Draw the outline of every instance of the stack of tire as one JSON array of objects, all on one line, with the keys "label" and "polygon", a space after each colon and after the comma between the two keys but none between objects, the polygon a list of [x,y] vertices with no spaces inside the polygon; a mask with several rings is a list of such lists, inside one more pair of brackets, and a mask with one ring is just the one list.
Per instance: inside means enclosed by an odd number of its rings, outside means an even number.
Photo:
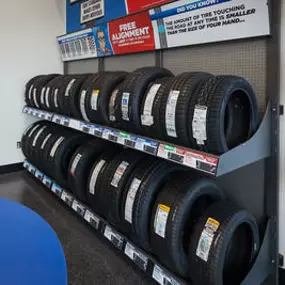
[{"label": "stack of tire", "polygon": [[153,67],[140,68],[129,74],[125,72],[103,72],[95,74],[73,75],[58,76],[58,75],[36,76],[26,84],[26,101],[27,105],[70,116],[90,122],[113,127],[180,145],[215,154],[221,154],[243,143],[253,135],[258,126],[258,106],[255,94],[249,83],[243,78],[235,76],[216,76],[202,72],[186,72],[174,77],[168,69]]},{"label": "stack of tire", "polygon": [[195,285],[211,284],[215,285],[228,284],[240,284],[252,266],[259,248],[259,238],[258,229],[255,219],[248,213],[240,209],[225,199],[222,192],[212,179],[198,175],[179,165],[138,152],[124,149],[114,144],[82,134],[48,122],[41,122],[33,123],[24,133],[22,139],[22,145],[23,153],[31,163],[55,180],[59,185],[72,192],[77,199],[89,205],[94,211],[127,236],[136,244],[146,251],[156,256],[161,263],[180,276],[191,281]]}]

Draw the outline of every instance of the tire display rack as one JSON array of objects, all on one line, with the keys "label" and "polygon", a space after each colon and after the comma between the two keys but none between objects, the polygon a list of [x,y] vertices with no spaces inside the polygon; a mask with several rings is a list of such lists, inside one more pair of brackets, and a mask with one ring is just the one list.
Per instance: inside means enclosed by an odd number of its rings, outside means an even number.
[{"label": "tire display rack", "polygon": [[[97,214],[93,213],[92,210],[74,197],[70,192],[66,191],[55,182],[35,167],[29,161],[25,160],[23,164],[23,167],[49,189],[53,194],[91,226],[99,235],[105,239],[118,250],[127,257],[142,271],[148,276],[154,280],[159,284],[164,285],[186,285],[192,284],[185,281],[175,275],[159,263],[155,258],[138,247]],[[254,283],[263,281],[268,275],[268,268],[271,261],[268,257],[270,250],[270,236],[272,228],[272,221],[269,220],[261,247],[255,263],[247,276],[241,284],[242,285],[262,284],[260,283]]]},{"label": "tire display rack", "polygon": [[206,173],[215,177],[219,177],[240,168],[270,156],[270,142],[269,138],[270,134],[270,105],[268,105],[266,112],[258,130],[250,140],[220,156],[209,154],[195,150],[148,138],[116,129],[82,121],[65,116],[30,107],[24,107],[22,112],[69,128],[70,128],[116,143],[123,145],[127,147],[153,155]]}]

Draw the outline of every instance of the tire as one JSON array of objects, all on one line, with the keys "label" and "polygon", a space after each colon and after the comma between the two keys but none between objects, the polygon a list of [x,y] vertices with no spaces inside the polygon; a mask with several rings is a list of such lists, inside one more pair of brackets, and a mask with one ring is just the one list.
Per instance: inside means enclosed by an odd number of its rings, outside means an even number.
[{"label": "tire", "polygon": [[[162,139],[162,135],[159,135],[156,130],[156,120],[154,120],[155,115],[159,113],[159,109],[160,99],[164,92],[164,87],[172,81],[174,77],[165,77],[156,80],[155,82],[150,83],[142,101],[141,108],[141,116],[142,134],[146,136],[155,138]],[[160,133],[162,131],[158,128]]]},{"label": "tire", "polygon": [[38,127],[39,129],[41,122],[35,122],[26,128],[26,129],[23,134],[21,140],[21,148],[24,155],[27,159],[29,159],[28,154],[28,149],[29,139],[31,132],[35,132]]},{"label": "tire", "polygon": [[38,79],[33,83],[32,94],[31,105],[36,108],[41,108],[41,98],[45,97],[43,96],[45,92],[46,84],[48,84],[48,82],[61,75],[57,74],[49,74],[51,75],[46,75]]},{"label": "tire", "polygon": [[49,122],[43,122],[40,127],[30,136],[28,150],[28,156],[30,160],[31,163],[39,168],[36,157],[37,148],[37,144],[39,136],[48,128]]},{"label": "tire", "polygon": [[189,137],[188,129],[189,121],[189,107],[193,99],[193,95],[196,89],[202,86],[206,80],[213,77],[213,76],[207,73],[199,72],[188,72],[181,74],[174,79],[171,84],[168,84],[164,90],[164,93],[160,100],[159,119],[160,123],[162,123],[161,128],[163,132],[163,138],[167,141],[175,144],[184,146],[191,147],[188,137]]},{"label": "tire", "polygon": [[119,102],[117,99],[117,98],[119,91],[122,87],[121,87],[123,83],[121,83],[121,84],[117,86],[117,88],[113,91],[109,100],[108,109],[109,126],[114,128],[118,128],[119,123],[118,122],[116,119],[116,110],[120,108],[119,106]]},{"label": "tire", "polygon": [[78,133],[74,133],[71,135],[63,135],[59,137],[53,145],[49,154],[49,161],[52,166],[51,172],[53,177],[54,177],[56,182],[64,188],[69,190],[70,186],[68,182],[68,168],[72,157],[77,148],[81,146],[82,144],[87,142],[90,138],[89,136],[82,134]]},{"label": "tire", "polygon": [[69,133],[66,132],[66,129],[56,127],[51,130],[51,133],[48,134],[42,143],[40,150],[42,152],[43,162],[43,170],[45,174],[46,174],[51,178],[55,180],[56,178],[54,175],[53,169],[54,169],[53,161],[50,157],[50,153],[52,149],[52,148],[59,138],[63,137],[68,135]]},{"label": "tire", "polygon": [[122,195],[122,200],[120,210],[120,214],[121,218],[120,227],[121,231],[125,234],[135,243],[137,243],[137,238],[135,234],[133,234],[132,224],[133,222],[133,206],[136,194],[142,181],[150,174],[155,166],[160,163],[160,160],[155,157],[151,156],[147,156],[146,158],[137,165],[130,175],[126,184],[125,189]]},{"label": "tire", "polygon": [[62,95],[59,100],[62,111],[63,109],[63,114],[73,117],[78,117],[79,109],[79,93],[83,84],[91,75],[89,74],[84,74],[82,75],[74,75],[69,78],[68,78],[67,82],[68,82],[65,88]]},{"label": "tire", "polygon": [[151,227],[151,245],[152,251],[162,263],[174,272],[184,278],[189,278],[189,272],[191,272],[188,261],[188,252],[189,240],[195,223],[213,203],[217,202],[223,199],[223,194],[213,180],[208,178],[196,177],[191,172],[187,172],[174,176],[172,180],[161,189],[152,210]]},{"label": "tire", "polygon": [[91,169],[94,162],[102,152],[102,151],[108,147],[111,148],[112,144],[107,143],[102,140],[98,139],[93,139],[85,144],[79,147],[74,153],[70,161],[68,169],[68,180],[70,189],[75,195],[78,199],[84,203],[87,203],[87,187],[86,187],[89,174]]},{"label": "tire", "polygon": [[54,81],[51,90],[48,94],[48,96],[46,92],[46,104],[49,105],[49,109],[52,113],[53,112],[60,114],[61,112],[59,105],[59,96],[60,90],[62,87],[62,85],[66,79],[66,75],[58,77],[58,80]]},{"label": "tire", "polygon": [[69,110],[67,110],[68,105],[68,101],[70,93],[70,91],[72,87],[79,78],[80,80],[81,75],[77,74],[73,74],[75,75],[66,75],[64,79],[63,81],[62,79],[61,85],[58,92],[58,109],[60,114],[68,115],[69,114]]},{"label": "tire", "polygon": [[136,165],[145,157],[145,154],[131,150],[125,150],[116,156],[106,168],[102,175],[103,179],[102,184],[102,189],[104,189],[104,194],[102,191],[100,194],[100,202],[104,210],[104,216],[107,220],[107,221],[115,226],[120,226],[120,211],[122,194],[124,190],[127,180],[130,174],[133,170]]},{"label": "tire", "polygon": [[178,173],[187,169],[177,164],[171,163],[167,161],[162,161],[153,168],[151,173],[144,178],[139,187],[136,193],[133,205],[132,220],[132,230],[138,242],[138,245],[142,247],[145,250],[149,252],[151,251],[150,240],[150,226],[152,209],[156,199],[159,191],[170,179],[170,174],[174,173]]},{"label": "tire", "polygon": [[239,285],[243,280],[249,271],[254,261],[259,249],[259,237],[258,228],[255,219],[247,212],[239,209],[234,205],[229,202],[221,202],[215,204],[209,208],[196,224],[191,239],[189,249],[189,260],[191,279],[194,285],[217,285],[224,284]]},{"label": "tire", "polygon": [[87,115],[91,122],[103,125],[110,125],[109,118],[109,103],[111,95],[118,86],[126,77],[129,74],[125,72],[111,72],[104,75],[98,80],[90,85],[87,90],[86,101],[86,109]]},{"label": "tire", "polygon": [[87,183],[87,195],[88,203],[94,211],[98,214],[103,216],[104,212],[104,210],[102,206],[101,207],[100,199],[101,195],[104,195],[102,186],[101,186],[104,181],[105,177],[103,174],[105,170],[114,158],[115,156],[119,154],[122,150],[119,146],[115,146],[110,149],[111,150],[106,150],[93,164],[93,166],[89,174],[88,180]]},{"label": "tire", "polygon": [[44,99],[41,98],[41,102],[43,101],[41,108],[48,111],[52,111],[50,109],[50,97],[53,90],[55,84],[60,80],[61,80],[62,76],[59,76],[50,81],[46,84],[46,88],[44,94]]},{"label": "tire", "polygon": [[243,78],[235,76],[217,76],[206,81],[204,85],[195,93],[195,105],[194,109],[203,112],[203,122],[199,121],[192,115],[192,122],[189,126],[189,132],[195,141],[195,147],[203,151],[219,155],[224,153],[233,148],[243,143],[247,140],[254,134],[258,127],[259,120],[258,115],[258,105],[256,96],[250,84]]},{"label": "tire", "polygon": [[99,80],[102,75],[102,73],[96,73],[83,83],[85,84],[83,84],[79,94],[79,101],[80,119],[81,119],[88,122],[90,121],[87,114],[87,102],[86,97],[88,90],[88,88],[98,80]]},{"label": "tire", "polygon": [[31,105],[32,95],[33,83],[37,80],[44,76],[45,75],[40,75],[36,76],[29,80],[26,85],[25,92],[25,101],[27,106],[33,106]]},{"label": "tire", "polygon": [[140,119],[141,105],[142,101],[149,84],[159,78],[168,77],[172,76],[172,73],[166,69],[162,68],[154,67],[145,67],[136,70],[129,75],[125,80],[120,87],[116,100],[116,106],[118,106],[115,111],[116,121],[119,121],[120,126],[123,130],[130,131],[136,133],[142,133],[141,118]]}]

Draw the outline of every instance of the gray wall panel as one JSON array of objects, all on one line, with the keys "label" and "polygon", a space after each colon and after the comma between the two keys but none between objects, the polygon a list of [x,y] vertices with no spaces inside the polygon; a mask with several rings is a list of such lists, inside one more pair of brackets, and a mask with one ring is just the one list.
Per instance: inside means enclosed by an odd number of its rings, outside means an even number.
[{"label": "gray wall panel", "polygon": [[138,68],[148,66],[154,66],[155,64],[155,53],[153,52],[144,52],[146,53],[141,53],[126,55],[115,56],[111,57],[107,57],[103,60],[105,60],[105,70],[107,71],[111,71],[122,70],[130,72]]},{"label": "gray wall panel", "polygon": [[68,62],[66,63],[67,67],[67,74],[89,73],[94,73],[98,72],[98,59],[85,59],[87,60],[83,60]]},{"label": "gray wall panel", "polygon": [[251,83],[258,97],[261,110],[265,110],[266,102],[266,87],[267,51],[267,43],[266,39],[249,39],[251,40],[219,43],[205,45],[165,50],[163,56],[163,65],[176,74],[187,71],[200,71],[209,72],[218,75],[230,74],[244,77]]}]

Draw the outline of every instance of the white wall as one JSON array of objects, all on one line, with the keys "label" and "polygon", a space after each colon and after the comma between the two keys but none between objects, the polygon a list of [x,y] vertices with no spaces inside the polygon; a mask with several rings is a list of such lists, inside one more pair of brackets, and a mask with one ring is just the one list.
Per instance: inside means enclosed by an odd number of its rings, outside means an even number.
[{"label": "white wall", "polygon": [[63,65],[60,59],[60,55],[56,40],[56,36],[60,35],[65,33],[65,0],[14,0],[10,1],[2,1],[0,11],[0,119],[0,166],[24,161],[21,152],[16,146],[17,142],[21,140],[21,136],[25,128],[31,123],[33,119],[21,113],[24,103],[24,87],[26,82],[32,77],[38,74],[55,73],[63,73]]},{"label": "white wall", "polygon": [[[280,182],[279,209],[280,213],[279,216],[279,252],[285,256],[285,119],[284,115],[280,117]],[[281,100],[280,104],[285,106],[285,4],[282,0],[282,12],[281,35],[281,71],[280,75],[281,77],[280,100]]]}]

